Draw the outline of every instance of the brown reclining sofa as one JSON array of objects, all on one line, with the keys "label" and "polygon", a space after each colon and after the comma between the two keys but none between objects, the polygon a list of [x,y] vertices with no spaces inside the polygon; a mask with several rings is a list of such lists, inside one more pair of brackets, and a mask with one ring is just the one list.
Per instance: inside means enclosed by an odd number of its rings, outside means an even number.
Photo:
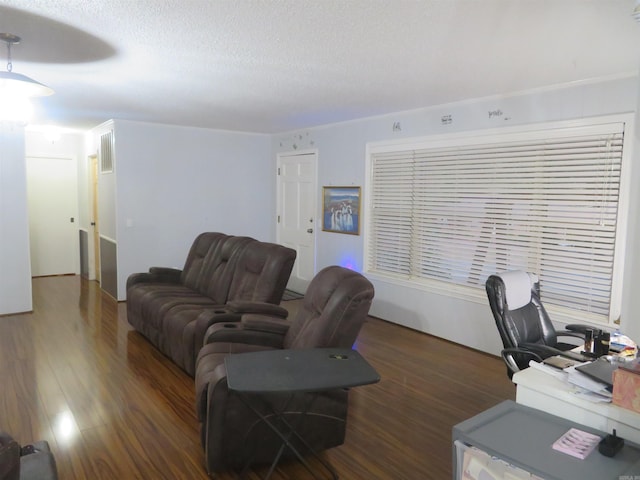
[{"label": "brown reclining sofa", "polygon": [[245,237],[227,235],[222,233],[208,232],[199,235],[194,241],[182,270],[163,267],[152,267],[147,273],[136,273],[129,276],[127,282],[127,321],[155,346],[189,374],[194,377],[196,359],[208,327],[217,322],[239,321],[243,313],[258,313],[286,317],[288,311],[279,305],[294,264],[296,252],[290,248]]}]

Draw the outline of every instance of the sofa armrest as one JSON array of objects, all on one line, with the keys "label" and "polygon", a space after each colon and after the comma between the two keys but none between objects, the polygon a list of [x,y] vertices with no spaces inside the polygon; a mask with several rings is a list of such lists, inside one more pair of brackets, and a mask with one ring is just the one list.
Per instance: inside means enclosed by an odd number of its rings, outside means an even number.
[{"label": "sofa armrest", "polygon": [[[282,324],[267,321],[268,317],[263,320],[255,319],[246,323],[244,316],[242,322],[220,323],[216,323],[210,326],[205,335],[203,345],[216,342],[239,343],[254,345],[259,345],[272,348],[282,348],[285,335],[289,327],[289,323],[285,320],[280,321]],[[251,317],[262,317],[258,315],[247,315]]]},{"label": "sofa armrest", "polygon": [[171,278],[179,279],[183,271],[180,269],[168,267],[161,267],[155,266],[150,268],[149,269],[149,273],[153,275],[160,275],[164,277]]},{"label": "sofa armrest", "polygon": [[233,301],[226,304],[228,310],[235,313],[248,314],[261,314],[283,318],[287,318],[289,312],[287,309],[281,306],[264,302],[242,301]]},{"label": "sofa armrest", "polygon": [[194,347],[196,352],[204,345],[206,344],[206,334],[209,328],[218,323],[232,323],[239,322],[242,314],[229,311],[224,304],[220,306],[212,309],[207,309],[198,315],[195,321],[194,330]]},{"label": "sofa armrest", "polygon": [[143,283],[167,283],[180,284],[180,279],[182,271],[177,269],[162,267],[151,267],[148,272],[134,273],[127,278],[126,288],[128,289],[136,284]]},{"label": "sofa armrest", "polygon": [[249,314],[242,316],[241,324],[245,330],[261,331],[279,334],[284,336],[287,332],[290,326],[290,322],[284,319],[272,317],[267,315]]}]

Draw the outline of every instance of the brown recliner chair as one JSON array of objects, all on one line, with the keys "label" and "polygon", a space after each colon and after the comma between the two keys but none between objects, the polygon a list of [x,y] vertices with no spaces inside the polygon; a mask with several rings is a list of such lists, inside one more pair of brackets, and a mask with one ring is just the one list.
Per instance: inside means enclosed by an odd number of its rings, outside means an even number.
[{"label": "brown recliner chair", "polygon": [[[214,324],[207,332],[204,345],[198,356],[196,367],[196,408],[201,427],[201,439],[205,452],[206,469],[210,473],[239,468],[249,459],[254,463],[270,463],[282,444],[273,433],[242,401],[237,394],[227,388],[224,358],[230,354],[281,348],[292,349],[335,347],[340,348],[351,348],[367,316],[374,294],[374,287],[362,274],[337,266],[330,266],[319,272],[310,283],[301,306],[291,321],[259,314],[243,315],[241,322]],[[282,410],[285,401],[289,401],[284,415],[315,451],[321,451],[344,443],[349,391],[342,389],[323,392],[291,395],[259,395],[264,414]],[[284,457],[290,456],[290,452],[284,451]],[[304,410],[312,402],[310,410]]]},{"label": "brown recliner chair", "polygon": [[55,460],[46,441],[40,441],[33,444],[21,447],[10,435],[5,432],[0,432],[0,480],[57,480],[58,478]]}]

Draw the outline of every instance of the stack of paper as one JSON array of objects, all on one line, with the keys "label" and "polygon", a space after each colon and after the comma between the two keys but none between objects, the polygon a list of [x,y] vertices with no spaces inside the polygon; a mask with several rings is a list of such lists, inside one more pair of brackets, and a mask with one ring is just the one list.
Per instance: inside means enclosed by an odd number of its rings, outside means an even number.
[{"label": "stack of paper", "polygon": [[596,403],[609,403],[612,399],[612,394],[607,389],[607,385],[594,380],[575,369],[576,367],[590,362],[580,363],[562,370],[539,363],[532,360],[529,364],[530,367],[548,374],[562,381],[566,381],[575,387],[574,394],[583,399]]},{"label": "stack of paper", "polygon": [[552,444],[553,449],[562,452],[580,459],[586,458],[593,450],[600,441],[601,437],[573,428],[572,428]]},{"label": "stack of paper", "polygon": [[566,369],[567,375],[567,381],[571,384],[578,387],[583,390],[578,392],[581,397],[594,402],[611,402],[612,394],[607,388],[608,386],[601,382],[597,381],[582,373],[576,370],[575,366]]}]

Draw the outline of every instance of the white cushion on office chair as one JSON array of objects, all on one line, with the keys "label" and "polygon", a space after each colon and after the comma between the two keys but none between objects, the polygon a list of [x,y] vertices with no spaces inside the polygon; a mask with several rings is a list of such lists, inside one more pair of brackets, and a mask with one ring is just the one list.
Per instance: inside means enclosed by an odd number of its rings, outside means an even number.
[{"label": "white cushion on office chair", "polygon": [[534,274],[529,273],[522,271],[510,271],[506,272],[500,273],[498,275],[502,280],[505,286],[506,303],[510,310],[514,310],[522,307],[528,304],[531,300],[531,290],[533,285],[538,281],[538,277]]}]

